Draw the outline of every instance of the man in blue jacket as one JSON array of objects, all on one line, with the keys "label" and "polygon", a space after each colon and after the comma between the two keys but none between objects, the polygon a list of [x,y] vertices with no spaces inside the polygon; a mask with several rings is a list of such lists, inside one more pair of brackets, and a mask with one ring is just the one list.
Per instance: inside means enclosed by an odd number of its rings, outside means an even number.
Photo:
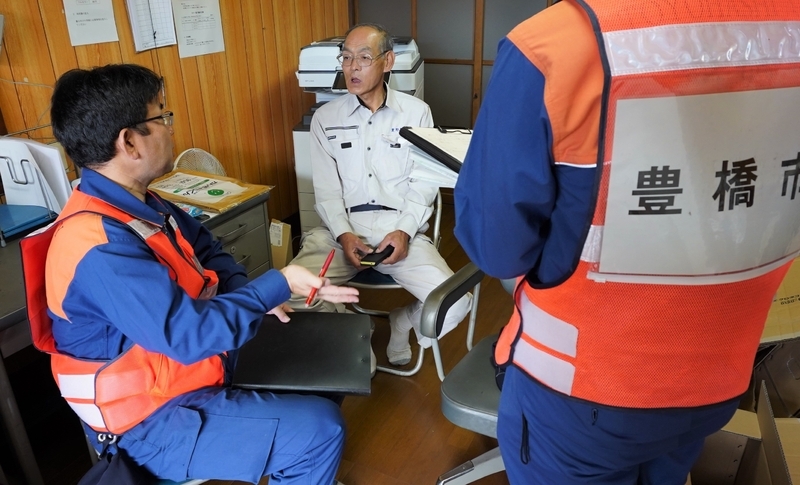
[{"label": "man in blue jacket", "polygon": [[[157,370],[157,384],[168,393],[171,386],[187,385],[177,375],[201,382],[217,379],[220,385],[203,386],[177,395],[159,406],[139,405],[135,402],[113,411],[139,422],[122,432],[117,444],[135,461],[158,477],[179,481],[189,478],[240,480],[256,483],[265,475],[283,484],[333,483],[343,449],[344,431],[340,411],[332,401],[323,398],[231,389],[228,384],[235,351],[257,333],[264,312],[276,313],[288,321],[279,306],[293,293],[306,295],[315,287],[320,298],[335,302],[357,302],[356,291],[334,286],[296,265],[270,271],[248,283],[245,272],[202,225],[175,206],[146,190],[151,181],[173,169],[172,112],[163,110],[163,82],[154,72],[137,65],[110,65],[104,67],[66,72],[57,82],[53,96],[51,114],[54,135],[82,171],[81,185],[73,197],[108,209],[103,214],[83,212],[62,220],[49,248],[46,267],[47,302],[58,356],[72,357],[77,362],[107,362],[107,370],[135,348]],[[56,372],[62,394],[80,416],[90,437],[110,422],[111,406],[99,404],[99,396],[107,390],[99,379],[88,390],[67,370]],[[126,388],[143,389],[143,402],[154,396],[128,364],[114,375]],[[194,376],[192,371],[177,373],[207,360],[218,363],[202,371],[211,376]],[[193,287],[185,280],[197,277],[199,271],[201,288]],[[175,262],[188,262],[187,270],[176,267]],[[125,220],[106,216],[112,212],[123,215]],[[156,238],[169,242],[160,246],[152,242]]]}]

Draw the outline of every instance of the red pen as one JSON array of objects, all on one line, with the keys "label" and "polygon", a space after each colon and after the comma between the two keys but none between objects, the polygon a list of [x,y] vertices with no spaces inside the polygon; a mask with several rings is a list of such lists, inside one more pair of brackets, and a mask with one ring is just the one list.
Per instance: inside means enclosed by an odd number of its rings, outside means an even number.
[{"label": "red pen", "polygon": [[[319,274],[320,278],[324,277],[332,261],[333,257],[335,253],[335,249],[332,249],[326,259],[323,265]],[[307,306],[308,308],[313,301],[317,292],[317,288],[312,288],[312,289],[305,303],[306,308]]]}]

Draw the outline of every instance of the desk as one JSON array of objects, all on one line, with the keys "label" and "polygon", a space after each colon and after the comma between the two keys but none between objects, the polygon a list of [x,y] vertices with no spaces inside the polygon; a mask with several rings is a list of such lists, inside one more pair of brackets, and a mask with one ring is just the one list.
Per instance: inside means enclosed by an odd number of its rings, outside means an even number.
[{"label": "desk", "polygon": [[[252,198],[233,209],[207,220],[205,224],[223,244],[223,250],[233,255],[237,262],[244,265],[251,279],[265,272],[272,267],[270,257],[269,220],[266,203],[269,197],[269,191]],[[0,332],[10,329],[27,329],[27,320],[19,243],[19,239],[8,242],[6,248],[0,248],[0,274],[2,278],[0,285]],[[30,485],[40,485],[44,483],[36,462],[8,377],[0,351],[0,413],[10,436],[11,443],[19,461],[26,479]]]}]

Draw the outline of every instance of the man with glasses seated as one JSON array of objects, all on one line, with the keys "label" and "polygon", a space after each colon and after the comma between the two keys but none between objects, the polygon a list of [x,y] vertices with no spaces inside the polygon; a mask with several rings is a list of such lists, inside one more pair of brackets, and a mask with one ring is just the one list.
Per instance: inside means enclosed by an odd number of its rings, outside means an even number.
[{"label": "man with glasses seated", "polygon": [[[431,109],[422,100],[389,88],[383,76],[392,69],[395,59],[392,37],[380,25],[360,23],[347,32],[338,57],[345,77],[348,93],[318,108],[311,122],[311,162],[316,203],[315,208],[325,226],[312,229],[305,235],[300,252],[293,262],[318,272],[331,249],[336,253],[325,276],[336,284],[345,283],[366,267],[359,264],[364,255],[393,246],[393,253],[374,269],[388,275],[417,298],[414,303],[390,312],[391,336],[387,350],[388,361],[394,365],[404,365],[411,361],[409,334],[412,327],[418,332],[422,303],[430,292],[453,273],[428,237],[424,235],[438,188],[410,179],[409,145],[398,134],[403,126],[433,127]],[[463,319],[469,308],[469,297],[464,297],[451,307],[444,324],[444,332],[451,330]],[[302,307],[302,298],[292,297],[292,306]],[[422,346],[430,346],[429,340],[416,333]]]},{"label": "man with glasses seated", "polygon": [[[65,399],[82,421],[86,434],[96,443],[103,434],[117,435],[116,447],[157,477],[180,481],[190,478],[234,480],[256,483],[265,475],[283,484],[333,484],[345,440],[342,417],[336,403],[325,398],[231,389],[229,383],[235,360],[236,350],[255,335],[266,312],[287,316],[277,309],[292,293],[307,294],[316,286],[320,298],[335,302],[356,302],[356,289],[336,287],[297,265],[270,271],[248,282],[246,273],[203,226],[174,205],[147,191],[149,183],[173,169],[172,113],[164,110],[162,79],[148,69],[133,65],[111,65],[90,70],[71,70],[58,79],[52,99],[51,117],[54,135],[77,165],[83,168],[81,185],[71,196],[52,231],[35,237],[53,236],[51,242],[23,249],[27,292],[40,288],[41,308],[30,304],[31,328],[38,346],[52,353],[53,374]],[[27,262],[46,260],[39,268]]]}]

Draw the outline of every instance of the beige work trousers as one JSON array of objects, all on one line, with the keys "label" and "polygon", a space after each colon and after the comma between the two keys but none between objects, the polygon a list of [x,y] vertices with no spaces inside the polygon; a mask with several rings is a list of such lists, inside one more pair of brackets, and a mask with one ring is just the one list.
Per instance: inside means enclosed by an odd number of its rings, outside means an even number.
[{"label": "beige work trousers", "polygon": [[[407,311],[419,343],[426,348],[431,346],[430,339],[421,335],[419,331],[422,303],[431,291],[453,274],[428,236],[418,232],[409,243],[408,254],[405,259],[392,265],[380,264],[373,269],[390,276],[418,300],[407,307]],[[314,273],[318,273],[331,249],[337,250],[325,277],[330,279],[333,284],[340,285],[345,284],[359,272],[345,258],[341,246],[326,227],[317,227],[304,234],[299,253],[291,263],[305,267]],[[376,248],[386,235],[395,229],[398,215],[395,211],[370,211],[350,214],[350,223],[354,231],[368,246]],[[441,336],[453,329],[463,320],[470,307],[471,295],[465,295],[450,308],[445,319]],[[303,308],[305,299],[294,294],[289,303],[294,308],[299,309]]]}]

